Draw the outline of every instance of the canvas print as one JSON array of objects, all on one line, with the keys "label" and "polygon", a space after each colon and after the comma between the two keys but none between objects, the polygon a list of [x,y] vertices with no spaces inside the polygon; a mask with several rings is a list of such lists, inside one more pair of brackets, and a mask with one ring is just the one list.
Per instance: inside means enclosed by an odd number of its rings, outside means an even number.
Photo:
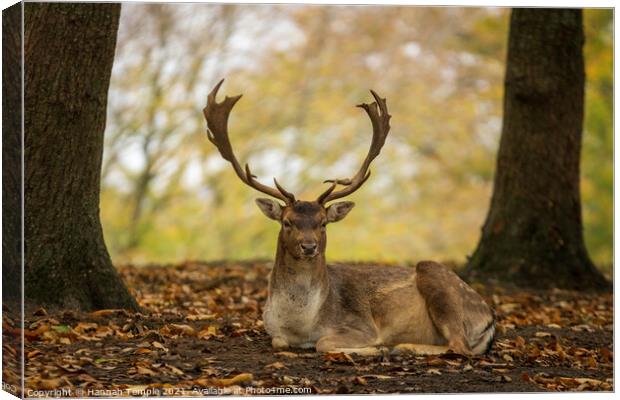
[{"label": "canvas print", "polygon": [[2,390],[23,398],[220,396],[538,392],[613,392],[613,9],[280,4],[24,2],[3,9],[3,141]]}]

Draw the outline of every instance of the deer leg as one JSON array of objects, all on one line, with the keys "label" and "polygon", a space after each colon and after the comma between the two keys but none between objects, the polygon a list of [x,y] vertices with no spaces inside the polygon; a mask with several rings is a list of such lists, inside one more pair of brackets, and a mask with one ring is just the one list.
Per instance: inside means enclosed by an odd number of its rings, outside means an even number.
[{"label": "deer leg", "polygon": [[406,343],[402,343],[404,344],[399,344],[393,347],[391,354],[395,354],[408,353],[416,355],[434,355],[443,354],[449,351],[450,347],[446,346],[430,345],[422,344]]},{"label": "deer leg", "polygon": [[453,272],[442,265],[434,262],[421,262],[416,267],[418,288],[426,302],[427,309],[434,325],[448,343],[447,348],[457,353],[466,355],[473,354],[468,344],[464,326],[464,310],[462,300],[459,294],[458,279]]},{"label": "deer leg", "polygon": [[382,354],[383,350],[376,346],[376,338],[372,335],[363,332],[351,330],[337,334],[324,336],[317,341],[316,346],[317,352],[343,352],[349,354],[353,353],[364,356],[369,355],[378,355]]}]

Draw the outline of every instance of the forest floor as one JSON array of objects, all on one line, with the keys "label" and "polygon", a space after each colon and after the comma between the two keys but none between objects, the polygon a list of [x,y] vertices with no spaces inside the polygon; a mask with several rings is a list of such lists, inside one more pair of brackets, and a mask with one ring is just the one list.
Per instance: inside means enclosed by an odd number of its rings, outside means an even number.
[{"label": "forest floor", "polygon": [[[261,322],[262,306],[265,301],[270,263],[187,263],[178,265],[128,266],[118,268],[143,308],[143,313],[131,313],[121,310],[103,310],[91,313],[64,311],[30,310],[25,314],[26,397],[51,396],[135,396],[146,395],[185,396],[229,393],[240,394],[367,393],[533,392],[550,391],[613,391],[613,293],[589,294],[558,290],[544,291],[517,291],[505,288],[473,285],[495,309],[498,317],[497,340],[486,356],[466,357],[454,354],[438,356],[389,355],[365,357],[340,353],[318,354],[310,350],[274,351]],[[19,320],[5,308],[3,324],[3,381],[5,389],[19,387],[18,339],[21,335]]]}]

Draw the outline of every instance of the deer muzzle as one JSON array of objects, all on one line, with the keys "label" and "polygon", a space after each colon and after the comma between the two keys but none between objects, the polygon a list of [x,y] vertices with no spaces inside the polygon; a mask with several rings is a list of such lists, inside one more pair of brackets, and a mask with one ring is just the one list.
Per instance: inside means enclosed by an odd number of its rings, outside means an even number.
[{"label": "deer muzzle", "polygon": [[313,257],[317,255],[318,251],[317,252],[318,247],[317,243],[314,241],[310,242],[306,241],[300,243],[300,246],[301,252],[304,256],[309,257]]}]

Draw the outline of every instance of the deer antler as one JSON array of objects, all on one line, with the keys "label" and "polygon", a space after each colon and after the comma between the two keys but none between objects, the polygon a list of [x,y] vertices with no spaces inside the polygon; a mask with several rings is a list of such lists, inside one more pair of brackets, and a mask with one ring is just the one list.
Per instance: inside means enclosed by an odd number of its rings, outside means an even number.
[{"label": "deer antler", "polygon": [[[371,163],[379,154],[384,144],[390,128],[389,121],[391,116],[388,112],[385,98],[380,98],[378,94],[372,90],[370,91],[376,101],[369,104],[362,103],[356,106],[364,109],[371,119],[373,130],[373,136],[369,151],[360,169],[353,178],[338,179],[326,180],[325,183],[331,183],[330,187],[316,199],[318,203],[324,204],[330,201],[347,196],[360,188],[370,175],[369,167]],[[334,191],[337,185],[347,186],[339,191]]]},{"label": "deer antler", "polygon": [[274,177],[274,180],[277,190],[271,187],[262,184],[255,180],[256,176],[252,174],[247,163],[243,170],[233,152],[228,133],[228,118],[231,110],[242,95],[231,97],[226,96],[222,102],[217,103],[216,100],[217,93],[224,80],[223,78],[208,95],[207,104],[203,111],[207,124],[207,133],[209,141],[215,145],[223,158],[231,163],[236,173],[243,182],[249,186],[261,192],[284,201],[287,204],[292,204],[296,201],[294,195],[280,186]]}]

